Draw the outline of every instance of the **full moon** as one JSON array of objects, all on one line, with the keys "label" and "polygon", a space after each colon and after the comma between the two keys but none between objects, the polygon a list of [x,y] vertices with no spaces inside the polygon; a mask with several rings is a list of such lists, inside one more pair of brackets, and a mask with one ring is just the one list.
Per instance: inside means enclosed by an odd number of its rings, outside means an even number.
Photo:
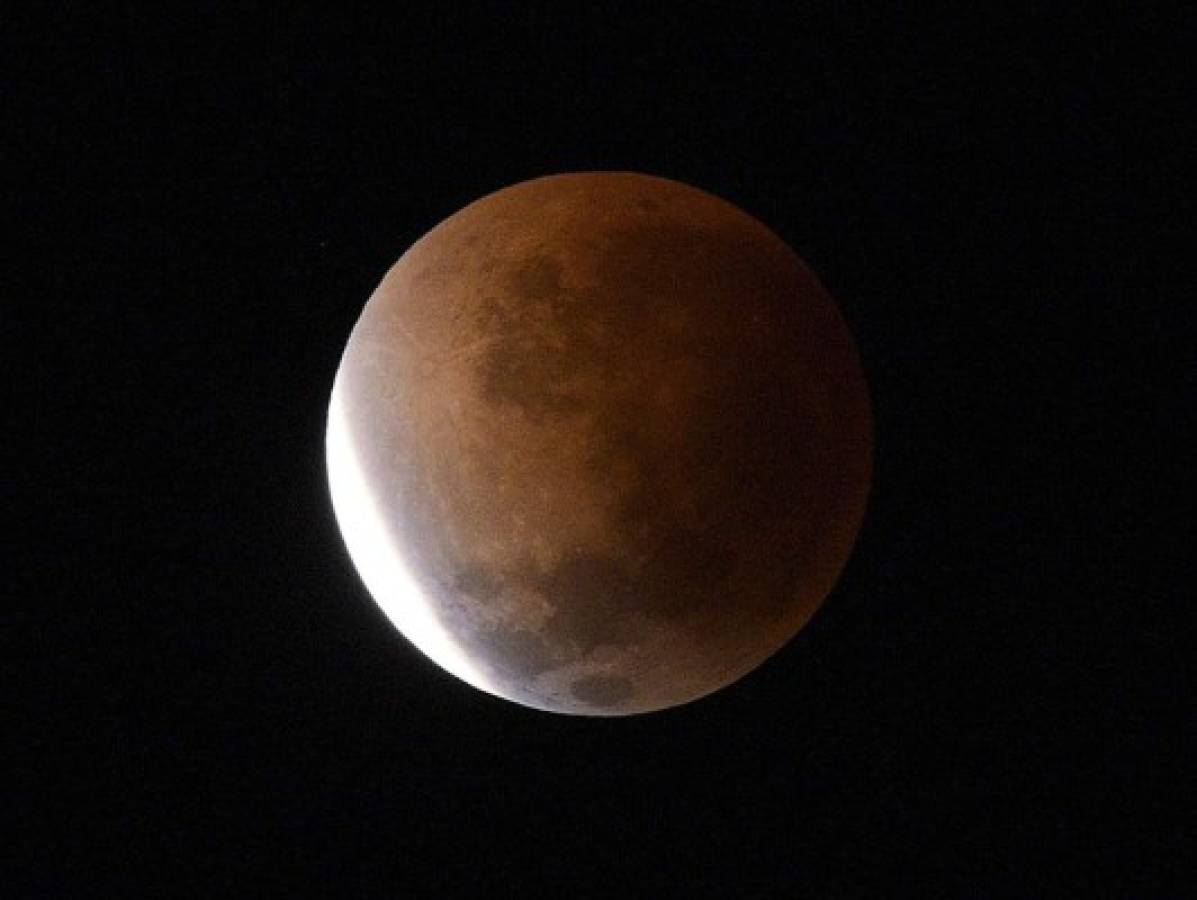
[{"label": "full moon", "polygon": [[326,434],[330,494],[344,541],[367,589],[404,636],[441,667],[483,691],[544,711],[598,716],[635,714],[683,704],[733,683],[778,651],[810,619],[840,576],[862,521],[871,477],[872,429],[867,388],[853,341],[834,303],[810,269],[769,228],[728,202],[672,180],[632,173],[598,172],[541,177],[498,191],[456,212],[415,243],[383,278],[351,332],[332,390]]}]

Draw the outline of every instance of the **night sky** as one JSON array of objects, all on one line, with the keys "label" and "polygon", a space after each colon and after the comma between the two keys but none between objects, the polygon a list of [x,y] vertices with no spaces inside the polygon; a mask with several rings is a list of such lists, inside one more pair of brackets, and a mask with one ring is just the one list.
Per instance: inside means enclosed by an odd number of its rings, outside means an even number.
[{"label": "night sky", "polygon": [[[1191,148],[1179,138],[1189,98],[1178,73],[1192,16],[1147,3],[1120,21],[1040,14],[879,12],[716,13],[506,6],[484,15],[397,3],[390,18],[251,3],[168,13],[156,4],[40,4],[35,18],[0,12],[0,185],[10,231],[2,282],[7,371],[5,504],[20,530],[7,544],[6,721],[5,816],[18,832],[4,854],[4,896],[728,896],[1178,897],[1195,834],[1179,781],[1193,668],[1179,616],[1192,526],[1178,436],[1193,414],[1192,291],[1183,287],[1181,241],[1192,215]],[[351,327],[381,275],[428,228],[477,197],[538,174],[623,168],[676,178],[732,201],[769,225],[807,261],[842,307],[869,377],[876,423],[876,473],[867,519],[844,576],[820,612],[789,646],[740,683],[685,708],[619,721],[550,716],[485,696],[435,668],[393,630],[360,584],[336,529],[325,482],[323,432],[331,381]]]}]

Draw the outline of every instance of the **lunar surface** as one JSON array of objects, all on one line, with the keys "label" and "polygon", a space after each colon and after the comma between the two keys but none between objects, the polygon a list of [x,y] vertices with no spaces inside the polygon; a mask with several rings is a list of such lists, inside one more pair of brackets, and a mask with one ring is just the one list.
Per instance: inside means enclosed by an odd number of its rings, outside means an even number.
[{"label": "lunar surface", "polygon": [[810,269],[767,227],[722,199],[673,181],[631,173],[580,173],[535,179],[491,194],[446,219],[410,248],[382,280],[353,330],[337,374],[329,409],[327,450],[331,495],[345,542],[368,590],[403,634],[441,667],[484,691],[539,709],[582,715],[636,714],[689,702],[737,680],[782,647],[813,615],[843,569],[862,519],[871,475],[871,422],[866,385],[851,338],[835,306]]}]

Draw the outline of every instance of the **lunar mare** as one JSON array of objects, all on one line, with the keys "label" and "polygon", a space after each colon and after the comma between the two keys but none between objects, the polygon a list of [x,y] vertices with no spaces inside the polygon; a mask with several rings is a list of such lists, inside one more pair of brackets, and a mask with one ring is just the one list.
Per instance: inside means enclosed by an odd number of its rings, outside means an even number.
[{"label": "lunar mare", "polygon": [[871,424],[866,385],[852,341],[834,304],[809,269],[765,226],[727,202],[674,181],[631,173],[581,173],[536,179],[490,194],[443,221],[408,250],[375,290],[351,334],[333,387],[327,434],[329,483],[342,535],[367,588],[401,632],[432,660],[475,687],[528,706],[563,713],[621,716],[690,702],[737,680],[783,646],[815,612],[844,567],[863,515],[871,471]]}]

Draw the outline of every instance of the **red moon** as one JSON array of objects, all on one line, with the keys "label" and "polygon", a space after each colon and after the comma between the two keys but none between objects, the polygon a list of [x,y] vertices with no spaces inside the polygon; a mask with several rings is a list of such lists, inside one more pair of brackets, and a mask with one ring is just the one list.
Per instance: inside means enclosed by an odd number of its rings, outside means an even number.
[{"label": "red moon", "polygon": [[807,266],[769,229],[740,209],[703,191],[666,179],[621,171],[541,177],[488,195],[444,220],[408,250],[372,294],[348,341],[332,390],[327,435],[329,481],[337,519],[351,556],[368,589],[402,633],[437,664],[484,691],[539,709],[580,715],[626,715],[684,704],[734,682],[782,647],[814,615],[846,563],[864,514],[872,468],[872,429],[867,387],[853,342],[833,301]]}]

